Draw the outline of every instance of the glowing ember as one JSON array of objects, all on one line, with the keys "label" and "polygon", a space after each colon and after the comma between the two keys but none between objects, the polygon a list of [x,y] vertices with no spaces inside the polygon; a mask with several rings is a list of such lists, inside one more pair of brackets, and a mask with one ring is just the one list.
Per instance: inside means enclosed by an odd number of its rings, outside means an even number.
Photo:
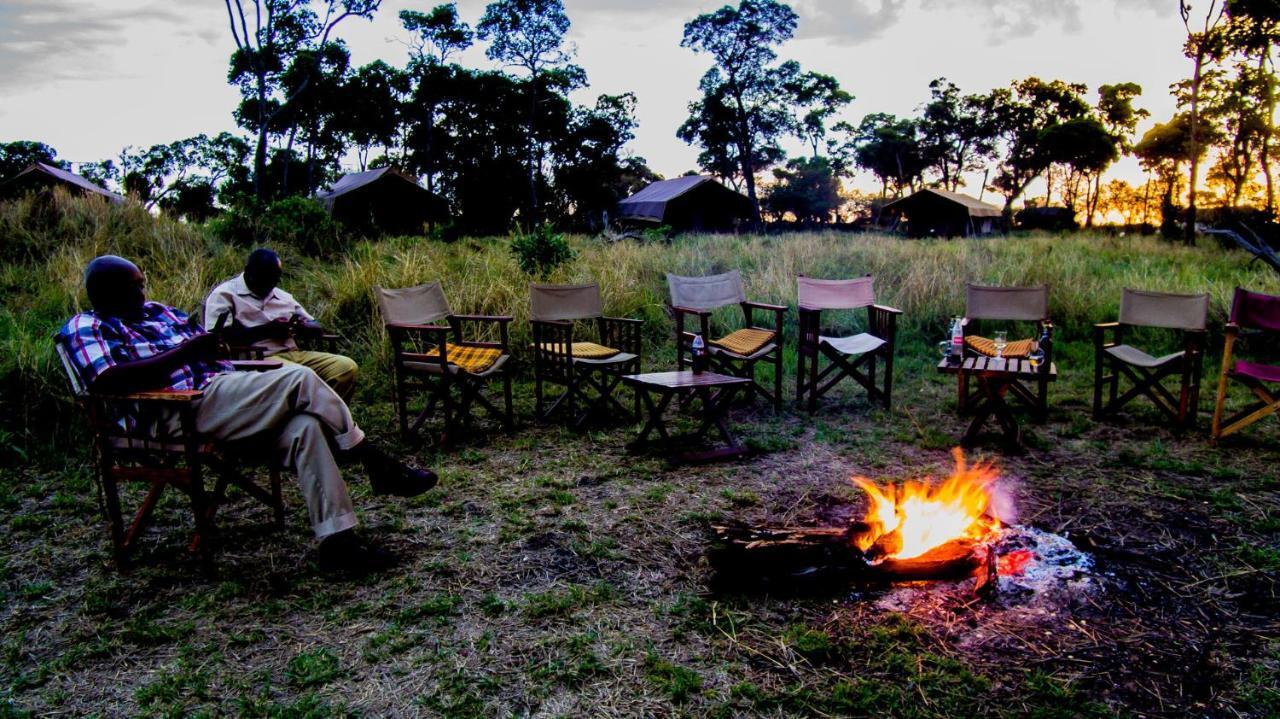
[{"label": "glowing ember", "polygon": [[900,486],[889,484],[883,489],[865,478],[856,477],[852,480],[869,494],[870,505],[864,520],[871,528],[856,539],[857,547],[864,552],[875,546],[888,558],[901,560],[918,557],[946,543],[957,540],[982,540],[1001,526],[993,506],[993,494],[998,476],[993,466],[984,462],[968,466],[961,450],[957,448],[953,452],[957,467],[950,477],[935,485],[928,481],[909,480]]}]

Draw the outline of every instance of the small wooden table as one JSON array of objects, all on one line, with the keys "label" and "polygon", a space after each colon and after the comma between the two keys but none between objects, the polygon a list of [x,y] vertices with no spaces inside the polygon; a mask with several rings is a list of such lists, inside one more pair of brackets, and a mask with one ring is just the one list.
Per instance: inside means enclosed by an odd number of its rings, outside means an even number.
[{"label": "small wooden table", "polygon": [[1046,368],[1032,367],[1029,360],[1016,358],[1000,359],[982,356],[964,358],[960,364],[952,364],[945,358],[936,366],[939,373],[973,377],[977,380],[982,398],[979,404],[971,409],[974,417],[959,441],[962,447],[970,447],[974,445],[982,427],[990,417],[994,415],[1010,448],[1021,449],[1021,432],[1011,408],[1004,398],[1008,391],[1018,380],[1056,380],[1056,365],[1051,364]]},{"label": "small wooden table", "polygon": [[[751,379],[709,372],[694,373],[690,370],[648,373],[622,376],[622,382],[637,392],[648,411],[648,419],[638,438],[627,445],[629,450],[638,450],[646,445],[649,435],[656,431],[665,447],[669,450],[668,459],[673,464],[719,460],[745,454],[749,450],[733,434],[726,421],[727,407],[738,390],[751,385]],[[696,442],[702,440],[712,427],[716,428],[725,446],[716,448],[681,452],[674,450],[673,439],[667,431],[663,414],[675,396],[691,397],[699,399],[701,424],[695,432],[675,439]],[[658,395],[659,399],[655,402],[653,395]]]}]

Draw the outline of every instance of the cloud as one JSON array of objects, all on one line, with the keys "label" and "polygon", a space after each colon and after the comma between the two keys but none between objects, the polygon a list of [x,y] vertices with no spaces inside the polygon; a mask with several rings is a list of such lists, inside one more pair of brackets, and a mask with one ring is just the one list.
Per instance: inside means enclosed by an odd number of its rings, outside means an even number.
[{"label": "cloud", "polygon": [[[988,30],[988,41],[998,44],[1006,40],[1034,35],[1046,26],[1072,35],[1079,34],[1083,29],[1079,0],[923,0],[922,8],[927,11],[953,11],[959,9],[977,15]],[[1142,4],[1148,0],[1128,0],[1129,3]]]},{"label": "cloud", "polygon": [[837,45],[854,45],[874,39],[899,22],[907,0],[850,0],[838,3],[827,0],[801,0],[793,5],[800,16],[797,34],[797,39],[826,39]]},{"label": "cloud", "polygon": [[15,91],[65,80],[96,80],[119,76],[112,59],[115,49],[127,45],[137,37],[138,25],[162,25],[166,31],[178,36],[194,38],[204,43],[216,42],[217,36],[205,25],[202,17],[194,22],[193,12],[201,4],[200,0],[151,0],[126,4],[113,0],[99,0],[97,4],[83,0],[0,0],[0,66],[6,70],[0,74],[0,91]]}]

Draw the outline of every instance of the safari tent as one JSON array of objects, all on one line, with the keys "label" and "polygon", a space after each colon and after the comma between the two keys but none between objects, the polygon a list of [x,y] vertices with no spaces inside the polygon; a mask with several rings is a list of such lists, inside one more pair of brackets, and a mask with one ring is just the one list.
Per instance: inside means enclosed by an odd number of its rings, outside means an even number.
[{"label": "safari tent", "polygon": [[988,235],[999,229],[1002,214],[1001,209],[964,194],[935,189],[924,189],[884,206],[882,216],[900,221],[905,220],[907,235],[913,237],[944,236],[942,237]]},{"label": "safari tent", "polygon": [[687,176],[655,182],[617,204],[619,221],[635,224],[667,225],[678,231],[730,231],[753,216],[749,198],[728,188],[709,176]]},{"label": "safari tent", "polygon": [[0,183],[0,198],[16,197],[29,192],[38,192],[58,187],[64,187],[71,193],[90,196],[96,195],[118,204],[123,202],[125,198],[100,186],[81,176],[66,170],[40,162],[36,162],[8,180]]},{"label": "safari tent", "polygon": [[336,220],[354,229],[371,233],[415,235],[423,233],[426,226],[447,220],[449,216],[448,204],[445,199],[421,186],[416,179],[390,166],[362,172],[346,174],[317,198]]}]

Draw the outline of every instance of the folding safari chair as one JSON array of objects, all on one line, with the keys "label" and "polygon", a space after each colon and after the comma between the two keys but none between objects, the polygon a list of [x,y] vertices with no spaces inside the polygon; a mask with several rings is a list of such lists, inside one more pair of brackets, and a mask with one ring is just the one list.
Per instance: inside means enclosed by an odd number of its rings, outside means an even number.
[{"label": "folding safari chair", "polygon": [[[55,348],[75,400],[87,420],[92,434],[100,504],[107,519],[117,568],[127,572],[131,556],[166,488],[172,487],[188,496],[196,525],[188,549],[198,552],[207,569],[211,569],[214,538],[214,519],[230,484],[272,508],[275,524],[283,524],[284,514],[279,466],[268,461],[269,488],[264,489],[237,471],[233,464],[251,456],[264,456],[261,448],[238,442],[234,447],[199,435],[195,429],[195,401],[204,395],[200,390],[165,390],[112,394],[93,392],[85,386],[63,343],[55,339]],[[122,483],[142,483],[150,486],[126,528],[120,488]],[[239,368],[258,370],[281,366],[279,362],[237,363]],[[205,467],[219,475],[212,490],[205,485]]]},{"label": "folding safari chair", "polygon": [[[803,405],[807,396],[808,411],[815,412],[818,399],[829,391],[844,377],[851,377],[866,389],[870,399],[881,402],[887,410],[891,401],[894,346],[897,318],[901,311],[893,308],[876,305],[872,276],[848,280],[824,280],[798,276],[799,336],[796,387],[797,404]],[[824,310],[849,310],[867,307],[868,331],[843,337],[822,335],[821,314]],[[877,384],[877,362],[883,363],[882,380]],[[828,365],[819,372],[819,359],[822,355],[828,359]]]},{"label": "folding safari chair", "polygon": [[[1212,426],[1212,440],[1216,441],[1280,410],[1280,396],[1268,387],[1280,383],[1280,366],[1238,359],[1234,356],[1238,345],[1246,345],[1250,348],[1257,348],[1260,344],[1274,352],[1276,333],[1280,333],[1280,297],[1251,292],[1236,287],[1226,331],[1222,368],[1219,381]],[[1259,400],[1224,420],[1223,414],[1229,378],[1246,386]]]},{"label": "folding safari chair", "polygon": [[[686,315],[698,316],[698,333],[703,337],[711,366],[723,373],[752,379],[749,392],[763,394],[776,408],[781,406],[782,366],[782,321],[787,307],[747,301],[740,273],[734,270],[723,274],[701,277],[689,277],[667,274],[672,310],[676,320],[676,336],[678,367],[683,370],[691,361],[691,344],[695,333],[686,330]],[[741,306],[745,326],[716,339],[710,339],[710,318],[713,310],[735,304]],[[772,393],[755,380],[755,365],[761,361],[774,366],[774,385]],[[752,311],[757,309],[774,313],[772,327],[755,326]]]},{"label": "folding safari chair", "polygon": [[[1176,294],[1125,289],[1122,296],[1119,321],[1095,324],[1095,375],[1093,414],[1096,420],[1113,414],[1132,399],[1144,394],[1180,428],[1194,425],[1198,402],[1209,297],[1205,294]],[[1123,343],[1126,330],[1137,327],[1181,330],[1183,350],[1156,358],[1137,347]],[[1180,378],[1180,388],[1176,399],[1161,382],[1172,375]],[[1129,379],[1133,386],[1123,394],[1118,394],[1121,375]],[[1104,386],[1107,390],[1107,401],[1103,402]]]},{"label": "folding safari chair", "polygon": [[[566,412],[575,428],[582,428],[593,413],[608,416],[616,413],[629,419],[639,415],[639,397],[630,410],[614,397],[623,375],[640,373],[640,332],[643,320],[605,316],[598,284],[568,285],[532,284],[530,288],[536,401],[537,414],[542,419],[548,419],[561,410]],[[566,389],[548,405],[544,384],[562,384]],[[583,341],[577,331],[579,322],[596,330],[588,335],[598,341]],[[583,411],[575,415],[580,403]]]},{"label": "folding safari chair", "polygon": [[[441,444],[450,441],[459,423],[469,428],[472,421],[472,408],[478,404],[510,431],[514,426],[508,335],[509,316],[461,315],[453,313],[440,284],[436,282],[399,289],[373,288],[393,348],[394,386],[397,415],[402,436],[407,438],[417,432],[439,407],[442,415]],[[499,338],[498,342],[463,339],[463,323],[496,325]],[[503,384],[504,407],[500,410],[483,393],[486,384],[498,380]],[[425,393],[425,404],[411,424],[409,417],[410,393]]]},{"label": "folding safari chair", "polygon": [[[1038,342],[1044,354],[1043,363],[1046,368],[1053,366],[1052,339],[1053,326],[1048,317],[1048,288],[1043,286],[1023,288],[1015,287],[996,287],[967,284],[966,289],[966,311],[962,323],[965,355],[972,357],[993,357],[997,354],[993,340],[972,332],[980,321],[984,324],[994,321],[1015,322],[1033,322],[1042,339],[1032,338],[1009,341],[1001,354],[1005,358],[1026,358]],[[1047,413],[1047,396],[1049,377],[1047,372],[1035,383],[1034,392],[1019,380],[1011,383],[1009,387],[1014,396],[1031,409],[1036,419],[1042,419]],[[977,391],[971,391],[968,374],[961,372],[958,376],[958,405],[961,412],[967,412]]]}]

